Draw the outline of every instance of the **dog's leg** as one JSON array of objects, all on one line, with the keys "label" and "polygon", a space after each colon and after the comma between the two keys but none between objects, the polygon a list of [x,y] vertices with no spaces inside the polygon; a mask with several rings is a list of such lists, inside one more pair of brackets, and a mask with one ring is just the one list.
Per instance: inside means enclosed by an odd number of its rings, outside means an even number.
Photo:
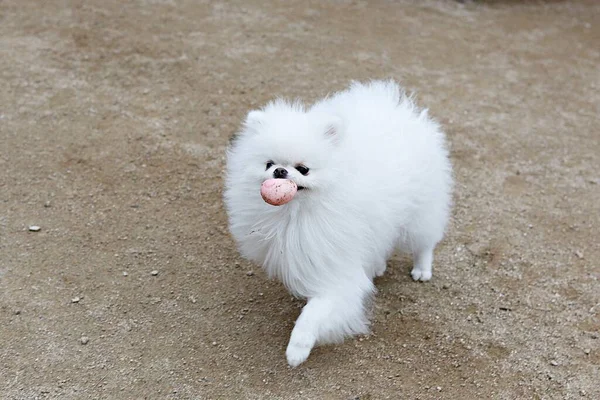
[{"label": "dog's leg", "polygon": [[286,352],[286,356],[288,363],[291,367],[296,367],[307,359],[318,338],[319,330],[319,325],[325,320],[332,310],[331,300],[325,297],[314,297],[309,300],[303,309],[301,314],[295,323]]},{"label": "dog's leg", "polygon": [[419,281],[427,281],[431,279],[432,275],[433,248],[434,247],[426,247],[425,249],[421,249],[414,252],[413,259],[414,265],[411,274],[414,280]]},{"label": "dog's leg", "polygon": [[313,347],[317,344],[341,342],[346,336],[367,333],[369,324],[365,311],[365,301],[374,290],[371,280],[364,275],[357,279],[351,279],[346,283],[340,282],[329,290],[323,290],[323,295],[316,296],[310,299],[304,308],[293,329],[286,352],[287,361],[290,366],[296,367],[307,359]]}]

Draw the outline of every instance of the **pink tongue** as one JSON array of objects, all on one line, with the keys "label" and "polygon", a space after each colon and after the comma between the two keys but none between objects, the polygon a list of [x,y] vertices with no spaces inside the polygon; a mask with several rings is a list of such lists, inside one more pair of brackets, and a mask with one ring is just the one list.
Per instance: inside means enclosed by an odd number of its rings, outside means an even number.
[{"label": "pink tongue", "polygon": [[261,195],[264,201],[271,205],[278,206],[285,204],[292,200],[297,191],[297,185],[292,181],[285,179],[268,179],[261,184]]}]

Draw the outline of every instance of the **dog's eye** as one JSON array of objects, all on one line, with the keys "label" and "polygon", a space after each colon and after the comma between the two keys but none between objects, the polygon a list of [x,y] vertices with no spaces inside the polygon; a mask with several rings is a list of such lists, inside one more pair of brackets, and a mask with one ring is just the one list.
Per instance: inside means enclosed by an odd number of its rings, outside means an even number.
[{"label": "dog's eye", "polygon": [[298,172],[299,172],[303,175],[307,175],[310,169],[303,165],[298,165],[294,168],[296,168]]},{"label": "dog's eye", "polygon": [[274,164],[274,162],[272,161],[268,161],[266,164],[266,170],[270,169]]}]

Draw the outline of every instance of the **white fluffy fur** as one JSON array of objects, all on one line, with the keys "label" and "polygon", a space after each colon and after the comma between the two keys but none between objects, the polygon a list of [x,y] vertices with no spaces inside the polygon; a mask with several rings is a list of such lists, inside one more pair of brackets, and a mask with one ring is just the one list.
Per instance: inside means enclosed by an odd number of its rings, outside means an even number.
[{"label": "white fluffy fur", "polygon": [[[442,238],[448,218],[451,199],[452,176],[444,135],[438,124],[429,118],[426,111],[420,111],[394,81],[375,81],[367,84],[355,83],[348,89],[306,108],[301,104],[277,100],[258,111],[250,112],[239,135],[233,142],[228,153],[225,199],[232,233],[245,257],[263,266],[269,275],[280,279],[293,294],[309,299],[292,332],[286,355],[291,367],[304,362],[315,344],[337,342],[348,336],[368,332],[369,324],[364,304],[374,292],[373,278],[384,273],[387,260],[396,248],[414,255],[412,278],[426,282],[432,277],[433,249]],[[290,203],[277,207],[266,204],[260,196],[260,184],[271,177],[276,167],[286,168],[290,179],[307,189],[298,192]],[[310,168],[309,175],[303,176],[295,168],[298,163]],[[275,165],[267,170],[266,163],[272,160]]]}]

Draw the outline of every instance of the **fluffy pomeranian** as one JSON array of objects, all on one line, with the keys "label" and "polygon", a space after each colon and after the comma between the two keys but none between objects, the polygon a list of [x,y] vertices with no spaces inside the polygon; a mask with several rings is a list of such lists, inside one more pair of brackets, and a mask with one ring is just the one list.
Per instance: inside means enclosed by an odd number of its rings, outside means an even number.
[{"label": "fluffy pomeranian", "polygon": [[[243,256],[263,267],[270,276],[280,279],[292,294],[308,300],[292,331],[286,353],[288,364],[294,367],[304,362],[315,345],[342,341],[345,337],[367,333],[369,329],[367,305],[375,291],[373,278],[384,274],[387,260],[396,249],[412,254],[414,263],[411,274],[415,281],[431,280],[434,248],[443,237],[449,216],[451,202],[452,174],[445,137],[439,125],[429,117],[426,110],[420,110],[394,81],[373,81],[366,83],[354,83],[347,89],[309,106],[277,99],[259,110],[249,112],[242,129],[228,148],[225,199],[232,234]],[[279,206],[268,205],[261,196],[261,184],[274,178],[292,181],[297,189],[291,201]]]}]

